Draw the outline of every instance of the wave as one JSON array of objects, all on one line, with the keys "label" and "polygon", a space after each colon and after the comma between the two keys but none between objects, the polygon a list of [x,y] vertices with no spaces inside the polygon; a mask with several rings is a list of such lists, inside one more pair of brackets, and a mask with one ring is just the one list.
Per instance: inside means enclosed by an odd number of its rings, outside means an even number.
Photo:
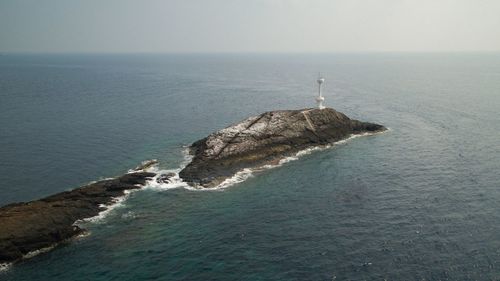
[{"label": "wave", "polygon": [[[106,217],[116,209],[121,208],[125,206],[125,201],[127,200],[131,193],[138,191],[145,188],[158,189],[169,189],[183,187],[188,188],[188,185],[180,179],[179,172],[193,159],[187,147],[183,151],[184,159],[178,169],[170,170],[160,170],[158,167],[158,161],[155,159],[143,161],[140,166],[134,169],[130,169],[127,173],[131,173],[140,171],[151,172],[157,174],[151,180],[147,181],[145,185],[138,189],[125,190],[124,195],[113,198],[111,203],[107,204],[102,204],[98,207],[104,208],[104,210],[100,212],[95,216],[76,221],[73,225],[77,225],[83,223],[102,223]],[[167,184],[157,183],[156,179],[162,174],[171,172],[176,174],[171,179],[172,183]],[[106,178],[110,180],[114,178]]]},{"label": "wave", "polygon": [[[25,259],[29,259],[39,255],[50,251],[57,247],[59,245],[75,239],[78,239],[90,235],[90,231],[83,231],[82,233],[74,237],[69,238],[59,242],[53,244],[47,247],[42,248],[32,251],[29,252],[23,255],[21,259],[23,260]],[[10,269],[14,263],[0,263],[0,274],[2,271],[6,271]]]},{"label": "wave", "polygon": [[[181,179],[179,175],[180,171],[190,163],[193,157],[190,153],[188,148],[183,150],[183,160],[177,169],[160,169],[158,164],[154,165],[145,171],[151,172],[157,174],[153,178],[146,183],[144,188],[146,189],[167,190],[177,188],[181,188],[190,189],[191,187],[185,182]],[[169,182],[167,183],[159,181],[158,180],[159,177],[165,174],[173,174],[173,176],[169,178]]]},{"label": "wave", "polygon": [[4,271],[5,271],[9,270],[12,265],[12,263],[0,263],[0,273]]},{"label": "wave", "polygon": [[36,250],[29,252],[23,256],[23,259],[28,259],[43,253],[45,253],[52,250],[53,249],[58,245],[56,244]]},{"label": "wave", "polygon": [[[22,256],[22,259],[29,259],[41,254],[45,253],[50,251],[59,245],[61,243],[54,243],[53,245],[39,249],[32,251],[31,251],[27,253]],[[13,263],[0,263],[0,273],[8,270],[12,267]]]},{"label": "wave", "polygon": [[74,223],[74,225],[78,225],[78,224],[90,222],[93,223],[100,223],[115,209],[123,207],[126,200],[130,195],[130,193],[137,191],[137,189],[135,190],[125,190],[123,196],[113,198],[111,203],[107,204],[102,204],[98,206],[105,209],[104,210],[100,212],[95,216],[79,220]]}]

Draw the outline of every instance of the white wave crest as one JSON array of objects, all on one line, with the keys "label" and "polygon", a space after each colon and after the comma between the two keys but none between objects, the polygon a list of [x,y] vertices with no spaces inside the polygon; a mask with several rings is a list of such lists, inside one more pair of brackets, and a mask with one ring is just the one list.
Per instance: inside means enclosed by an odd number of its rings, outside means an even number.
[{"label": "white wave crest", "polygon": [[212,191],[223,190],[229,187],[242,182],[253,176],[253,173],[258,170],[256,169],[258,168],[246,168],[242,170],[237,172],[236,174],[231,177],[226,179],[218,185],[214,187],[204,188],[191,188],[194,189],[199,190]]},{"label": "white wave crest", "polygon": [[[152,171],[157,175],[147,182],[144,188],[149,189],[163,190],[167,190],[177,188],[187,188],[190,186],[179,177],[179,172],[183,169],[179,168],[178,169],[164,170],[156,169]],[[166,174],[175,174],[167,180],[169,182],[163,182],[157,179],[162,176]]]},{"label": "white wave crest", "polygon": [[5,271],[9,270],[12,265],[12,263],[0,263],[0,273],[4,271]]},{"label": "white wave crest", "polygon": [[[192,157],[190,153],[188,147],[183,150],[184,159],[179,168],[174,170],[159,170],[158,165],[158,161],[155,159],[144,161],[141,165],[147,164],[153,162],[152,164],[141,170],[134,169],[127,171],[130,173],[141,171],[152,172],[156,174],[156,176],[150,180],[143,186],[140,188],[151,188],[168,189],[180,187],[187,185],[179,178],[178,173],[191,161]],[[124,190],[124,195],[112,199],[112,202],[109,204],[102,204],[98,207],[104,208],[104,210],[100,212],[96,216],[76,221],[73,225],[77,225],[80,223],[87,223],[85,222],[98,223],[103,222],[104,219],[117,208],[125,207],[125,203],[124,203],[131,193],[138,191],[139,189]],[[171,172],[171,171],[176,173],[176,176],[173,178],[175,182],[171,185],[170,184],[165,188],[164,184],[159,184],[156,180],[161,174]]]},{"label": "white wave crest", "polygon": [[57,244],[56,244],[36,250],[29,252],[23,256],[23,259],[28,259],[43,253],[45,253],[51,250],[57,246]]},{"label": "white wave crest", "polygon": [[[179,175],[180,171],[190,163],[193,157],[189,152],[189,148],[185,148],[183,151],[183,160],[177,169],[160,169],[158,165],[153,166],[146,171],[157,174],[153,178],[146,183],[144,188],[150,189],[163,190],[167,190],[171,189],[180,188],[191,189],[192,187],[182,180]],[[168,174],[174,175],[169,178],[167,183],[158,179],[163,175],[167,175]]]},{"label": "white wave crest", "polygon": [[116,209],[124,206],[124,203],[131,193],[136,191],[139,189],[134,189],[136,190],[125,190],[123,196],[121,196],[113,198],[111,203],[109,204],[102,204],[98,207],[105,208],[104,210],[100,212],[95,216],[78,220],[73,225],[77,225],[81,223],[88,223],[86,222],[95,223],[99,223],[103,222],[106,217]]}]

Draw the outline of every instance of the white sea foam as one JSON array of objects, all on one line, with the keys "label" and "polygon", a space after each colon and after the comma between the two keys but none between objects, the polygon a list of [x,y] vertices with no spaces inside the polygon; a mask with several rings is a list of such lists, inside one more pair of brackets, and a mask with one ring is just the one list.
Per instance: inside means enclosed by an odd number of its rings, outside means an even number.
[{"label": "white sea foam", "polygon": [[[174,169],[160,169],[158,165],[155,165],[146,170],[156,174],[156,176],[154,177],[145,184],[145,188],[160,190],[167,190],[177,188],[182,188],[191,189],[191,187],[179,177],[179,172],[190,163],[193,157],[189,152],[189,148],[183,149],[183,154],[184,158],[178,168]],[[169,182],[162,182],[157,180],[160,176],[166,174],[175,174],[169,178]]]},{"label": "white sea foam", "polygon": [[[190,186],[182,180],[179,176],[179,172],[181,171],[181,168],[177,168],[179,169],[163,170],[158,169],[151,171],[153,172],[157,174],[157,175],[147,182],[145,186],[146,189],[167,190],[177,188],[187,188]],[[172,173],[175,175],[170,178],[169,177],[169,182],[166,183],[157,181],[158,177],[159,177],[163,174],[169,174],[167,173]]]},{"label": "white sea foam", "polygon": [[[111,213],[116,209],[124,206],[126,200],[132,192],[138,191],[140,189],[133,189],[129,190],[125,190],[124,195],[114,198],[110,204],[102,204],[98,207],[106,208],[102,211],[99,214],[93,217],[83,219],[75,222],[75,225],[84,222],[100,223]],[[141,170],[133,169],[129,170],[128,173],[139,172],[137,171],[153,172],[157,174],[154,178],[146,183],[143,187],[150,187],[154,188],[160,185],[155,185],[157,177],[162,173],[169,172],[169,170],[158,170],[158,164],[156,159],[151,160],[143,161],[141,165],[154,161],[155,163],[145,169]],[[185,184],[178,176],[178,172],[184,167],[191,161],[192,157],[189,153],[189,151],[187,148],[183,150],[184,155],[184,159],[179,168],[175,170],[176,176],[177,180],[182,182],[182,184],[177,184],[167,189],[179,187]],[[113,179],[112,177],[107,179]]]},{"label": "white sea foam", "polygon": [[29,252],[23,256],[23,259],[28,259],[43,253],[45,253],[51,250],[57,246],[57,244],[56,244],[36,250]]},{"label": "white sea foam", "polygon": [[121,215],[121,218],[124,219],[135,219],[137,217],[135,213],[133,211],[129,211]]},{"label": "white sea foam", "polygon": [[[251,177],[255,169],[246,168],[238,172],[233,176],[225,180],[217,186],[213,187],[202,187],[192,186],[185,182],[180,178],[179,174],[182,169],[191,162],[193,156],[190,154],[187,148],[184,152],[184,160],[181,164],[178,169],[172,169],[162,170],[158,168],[158,164],[148,170],[148,171],[158,174],[146,183],[145,188],[160,190],[166,190],[178,188],[183,188],[187,190],[196,191],[213,191],[222,190],[237,183],[242,182]],[[175,174],[169,178],[169,182],[162,182],[156,180],[163,174],[168,174],[170,173]]]},{"label": "white sea foam", "polygon": [[[133,169],[129,170],[128,173],[138,172],[139,171],[152,172],[157,174],[154,178],[146,183],[143,187],[166,189],[177,188],[186,185],[179,177],[178,174],[182,168],[183,168],[191,161],[192,157],[189,153],[189,151],[186,147],[183,152],[184,156],[184,159],[179,168],[174,170],[158,170],[158,163],[153,164],[145,169],[141,170]],[[116,209],[124,206],[126,200],[132,192],[138,191],[140,189],[132,189],[130,190],[125,190],[123,195],[112,199],[112,202],[109,204],[102,204],[98,207],[104,208],[104,210],[100,212],[96,216],[79,220],[74,223],[76,225],[83,222],[99,223],[103,221],[106,217]],[[155,179],[162,174],[169,172],[173,172],[177,175],[173,178],[174,182],[171,184],[158,184]],[[153,161],[156,162],[158,160],[154,159],[152,160],[143,161],[141,165],[143,165]]]},{"label": "white sea foam", "polygon": [[87,230],[83,230],[81,233],[71,239],[79,239],[84,238],[91,235],[91,232]]},{"label": "white sea foam", "polygon": [[108,204],[102,204],[98,207],[105,208],[103,211],[99,212],[96,216],[79,220],[75,222],[75,225],[78,225],[79,223],[86,222],[98,223],[103,222],[104,218],[106,218],[112,211],[116,209],[124,206],[124,202],[129,196],[131,192],[138,191],[136,190],[125,190],[123,196],[117,197],[112,199],[112,203]]},{"label": "white sea foam", "polygon": [[7,271],[12,265],[12,263],[0,263],[0,273],[4,271]]},{"label": "white sea foam", "polygon": [[[52,250],[56,247],[62,243],[75,239],[77,239],[85,237],[90,235],[90,231],[84,231],[78,235],[74,237],[70,238],[64,240],[53,244],[47,247],[28,252],[28,253],[22,256],[22,259],[29,259],[41,254],[48,252]],[[0,263],[0,272],[8,270],[11,267],[13,263]]]},{"label": "white sea foam", "polygon": [[211,188],[203,188],[200,190],[208,190],[206,191],[215,190],[222,190],[229,187],[242,182],[253,176],[253,173],[257,171],[258,168],[246,168],[240,171],[239,171],[233,176],[224,180],[223,182],[216,186]]}]

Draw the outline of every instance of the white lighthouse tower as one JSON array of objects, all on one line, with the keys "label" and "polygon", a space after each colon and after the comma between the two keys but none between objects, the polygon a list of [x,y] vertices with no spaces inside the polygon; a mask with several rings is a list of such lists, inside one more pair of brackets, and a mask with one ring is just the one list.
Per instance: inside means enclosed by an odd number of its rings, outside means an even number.
[{"label": "white lighthouse tower", "polygon": [[325,81],[325,79],[320,75],[317,80],[318,86],[318,95],[315,100],[316,100],[317,104],[318,104],[318,108],[321,110],[325,108],[324,104],[323,106],[324,98],[321,91],[322,89],[322,85]]}]

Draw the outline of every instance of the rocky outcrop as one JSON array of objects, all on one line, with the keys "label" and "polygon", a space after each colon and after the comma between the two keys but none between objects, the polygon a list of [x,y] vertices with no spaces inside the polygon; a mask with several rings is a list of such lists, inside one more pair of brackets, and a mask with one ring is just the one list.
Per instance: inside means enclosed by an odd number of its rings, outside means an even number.
[{"label": "rocky outcrop", "polygon": [[148,160],[144,161],[138,166],[131,171],[137,172],[142,171],[143,171],[156,165],[160,162],[159,161],[155,159],[150,159],[152,160]]},{"label": "rocky outcrop", "polygon": [[[345,115],[330,108],[321,110],[316,109],[272,111],[248,118],[239,123],[216,132],[196,142],[191,145],[192,161],[178,175],[191,186],[214,187],[244,168],[261,166],[275,161],[309,147],[329,144],[356,134],[387,130],[384,126],[350,119]],[[0,208],[0,264],[18,261],[31,252],[53,246],[84,231],[74,223],[79,220],[96,216],[118,197],[124,195],[125,191],[139,188],[157,174],[144,171],[156,164],[158,160],[151,160],[143,163],[129,173],[117,178],[99,181],[73,190],[60,193],[35,201],[11,204]],[[157,183],[170,183],[176,175],[175,173],[159,174],[156,178]]]},{"label": "rocky outcrop", "polygon": [[73,190],[60,193],[38,200],[25,203],[10,204],[0,208],[0,264],[20,260],[27,254],[34,251],[54,246],[58,243],[81,233],[84,230],[73,224],[79,220],[95,216],[107,208],[103,207],[113,202],[114,198],[124,195],[124,191],[139,188],[148,180],[155,176],[155,173],[141,172],[133,172],[114,179],[102,180]]},{"label": "rocky outcrop", "polygon": [[176,173],[170,172],[169,173],[163,174],[159,174],[156,179],[156,182],[160,184],[163,183],[167,183],[167,184],[172,182],[172,178],[176,176]]},{"label": "rocky outcrop", "polygon": [[243,168],[256,167],[275,161],[309,147],[329,144],[346,138],[353,134],[359,134],[369,132],[378,132],[386,130],[384,126],[350,119],[345,115],[331,108],[322,109],[286,110],[266,112],[258,116],[248,118],[238,123],[216,132],[192,144],[190,148],[194,159],[179,174],[182,179],[192,185],[207,187],[214,187]]}]

